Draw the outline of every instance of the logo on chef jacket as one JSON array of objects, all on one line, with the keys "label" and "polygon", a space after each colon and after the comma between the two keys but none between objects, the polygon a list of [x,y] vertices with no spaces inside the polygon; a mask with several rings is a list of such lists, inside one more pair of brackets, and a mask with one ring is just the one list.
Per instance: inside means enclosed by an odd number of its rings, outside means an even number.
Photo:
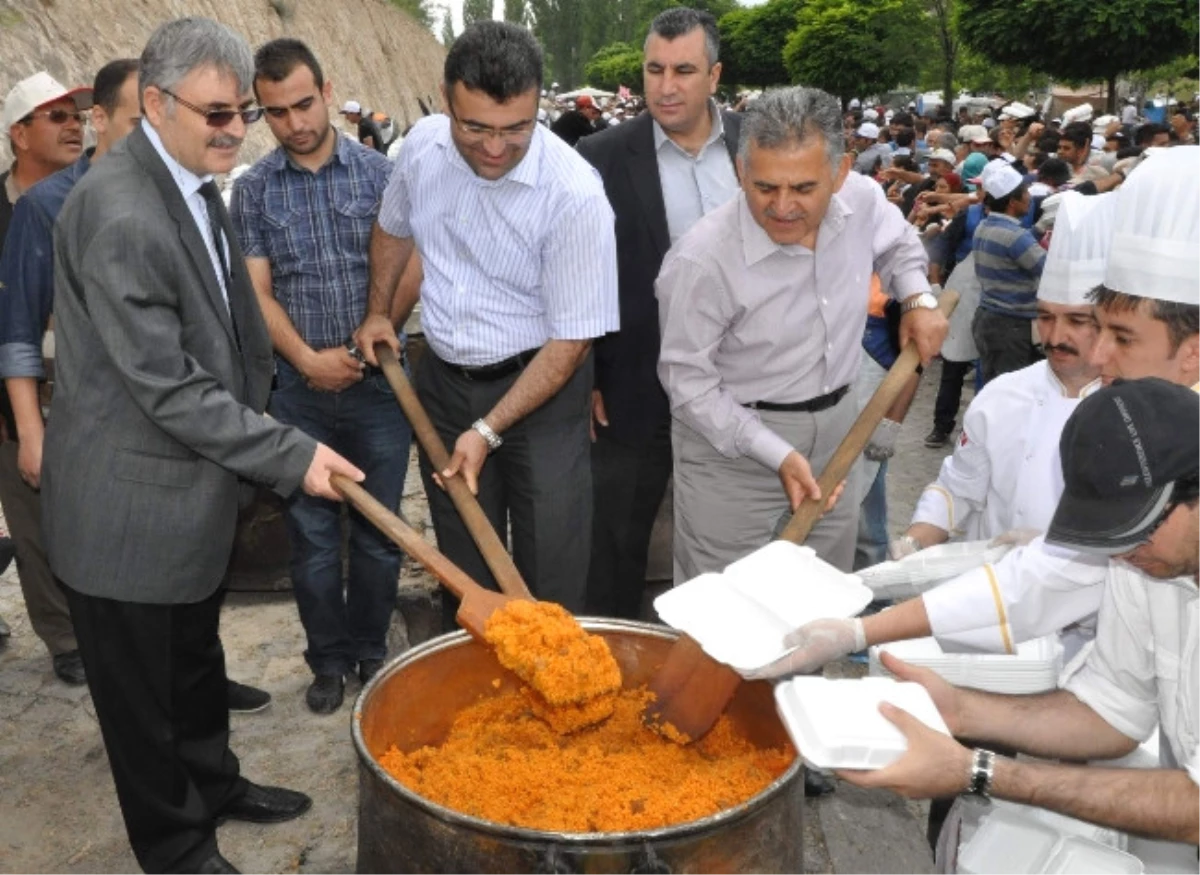
[{"label": "logo on chef jacket", "polygon": [[960,440],[959,442],[961,447],[966,447],[969,441],[968,435],[965,430],[961,432]]}]

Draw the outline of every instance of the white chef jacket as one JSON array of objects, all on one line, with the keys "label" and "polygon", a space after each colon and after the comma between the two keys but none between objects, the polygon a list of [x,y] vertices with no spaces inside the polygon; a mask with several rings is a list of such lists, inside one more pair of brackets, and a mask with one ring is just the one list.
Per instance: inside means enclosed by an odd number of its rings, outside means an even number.
[{"label": "white chef jacket", "polygon": [[1160,763],[1165,768],[1185,768],[1192,780],[1200,785],[1200,653],[1197,648],[1200,607],[1197,585],[1191,578],[1151,579],[1125,563],[1114,560],[1109,563],[1095,642],[1087,657],[1066,670],[1060,685],[1075,695],[1121,733],[1140,742],[1149,738],[1156,726],[1160,726]]},{"label": "white chef jacket", "polygon": [[[1058,444],[1064,425],[1081,399],[1069,397],[1045,360],[1023,369],[1000,376],[987,385],[968,408],[958,446],[944,462],[938,477],[921,495],[912,522],[929,523],[968,540],[985,540],[1014,529],[1047,530],[1064,487]],[[1000,562],[974,570],[927,592],[923,597],[933,633],[946,649],[1014,652],[1018,643],[1057,631],[1097,611],[1106,560],[1043,546],[1040,538],[1030,546],[1011,551]],[[1081,390],[1081,398],[1101,387],[1098,379]]]}]

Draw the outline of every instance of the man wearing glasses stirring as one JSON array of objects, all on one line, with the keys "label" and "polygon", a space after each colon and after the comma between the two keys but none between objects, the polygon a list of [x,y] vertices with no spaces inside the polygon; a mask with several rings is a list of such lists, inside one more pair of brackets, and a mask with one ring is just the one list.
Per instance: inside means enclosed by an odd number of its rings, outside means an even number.
[{"label": "man wearing glasses stirring", "polygon": [[[376,341],[400,348],[390,315],[399,277],[416,249],[423,264],[422,321],[431,352],[420,364],[416,389],[453,456],[446,470],[434,473],[423,455],[422,470],[440,548],[478,582],[496,586],[447,495],[434,485],[434,479],[463,476],[499,533],[511,529],[514,560],[537,597],[558,602],[574,612],[582,609],[590,553],[591,493],[589,422],[593,339],[619,327],[614,222],[598,173],[562,141],[536,123],[543,53],[529,31],[509,23],[486,21],[469,26],[450,49],[445,62],[443,97],[448,114],[424,118],[409,133],[389,184],[371,242],[371,292],[367,315],[355,337],[371,365]],[[415,292],[395,309],[407,315],[416,300]],[[453,623],[450,604],[443,620]]]},{"label": "man wearing glasses stirring", "polygon": [[221,24],[195,18],[172,21],[157,28],[139,59],[139,88],[144,121],[79,180],[55,225],[57,384],[47,425],[42,481],[45,535],[52,572],[63,583],[132,850],[145,872],[236,872],[217,850],[215,826],[227,818],[268,824],[300,816],[312,803],[304,793],[249,784],[229,746],[228,691],[218,617],[244,480],[265,484],[285,498],[298,489],[336,500],[332,472],[363,480],[360,470],[303,432],[263,415],[272,375],[271,343],[242,255],[212,175],[232,169],[248,125],[262,115],[250,97],[254,61],[246,41]]}]

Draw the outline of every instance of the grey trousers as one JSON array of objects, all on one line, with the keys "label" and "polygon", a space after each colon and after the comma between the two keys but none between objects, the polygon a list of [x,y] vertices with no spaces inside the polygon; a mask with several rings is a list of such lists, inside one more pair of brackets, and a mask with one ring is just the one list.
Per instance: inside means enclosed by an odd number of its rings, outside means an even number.
[{"label": "grey trousers", "polygon": [[[592,524],[592,486],[589,433],[590,397],[593,380],[593,361],[591,355],[555,396],[503,434],[504,444],[488,457],[480,473],[478,501],[503,541],[511,525],[513,559],[533,594],[540,599],[557,602],[576,614],[583,610],[591,546]],[[450,369],[430,352],[423,357],[417,370],[416,391],[450,453],[457,439],[475,420],[486,415],[517,379],[516,374],[490,382],[472,381]],[[498,588],[448,495],[433,482],[428,458],[421,452],[420,467],[439,547],[443,553],[484,587]],[[443,605],[457,610],[455,600],[443,590]],[[453,629],[453,610],[443,615],[444,627]]]},{"label": "grey trousers", "polygon": [[[771,541],[791,517],[791,509],[778,474],[748,457],[729,459],[718,452],[705,438],[676,419],[671,426],[674,457],[674,581],[677,585],[705,572],[716,572]],[[786,440],[808,460],[818,478],[859,412],[853,391],[833,407],[816,413],[759,411],[763,423]],[[860,500],[860,467],[857,463],[847,479],[846,489],[834,510],[816,524],[806,542],[821,558],[845,572],[852,570]]]},{"label": "grey trousers", "polygon": [[16,548],[16,562],[22,591],[33,630],[45,644],[53,656],[76,650],[77,645],[66,597],[51,573],[42,538],[40,493],[29,487],[21,478],[17,467],[18,442],[9,440],[0,445],[0,504]]}]

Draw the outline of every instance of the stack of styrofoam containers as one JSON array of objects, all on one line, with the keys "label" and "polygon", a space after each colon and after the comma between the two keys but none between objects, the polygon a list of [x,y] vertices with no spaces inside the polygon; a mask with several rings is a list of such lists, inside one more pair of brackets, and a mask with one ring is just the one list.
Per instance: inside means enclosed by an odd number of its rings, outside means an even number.
[{"label": "stack of styrofoam containers", "polygon": [[998,693],[1023,694],[1042,692],[1056,688],[1062,665],[1063,648],[1056,635],[1019,643],[1016,654],[968,653],[945,653],[934,638],[916,639],[875,646],[869,650],[869,674],[876,676],[889,676],[881,664],[880,655],[885,651],[910,664],[930,668],[952,684]]},{"label": "stack of styrofoam containers", "polygon": [[995,873],[1136,873],[1145,871],[1140,859],[1121,850],[1121,835],[1084,822],[1027,806],[995,801],[982,816],[976,829],[962,842],[957,855],[957,871],[966,875],[991,875]]},{"label": "stack of styrofoam containers", "polygon": [[991,546],[989,541],[948,542],[924,549],[896,561],[887,561],[858,571],[861,581],[875,593],[877,599],[905,599],[915,597],[939,584],[982,565],[995,563],[1012,548],[1008,545]]},{"label": "stack of styrofoam containers", "polygon": [[856,616],[871,600],[871,591],[854,575],[846,574],[818,558],[811,548],[776,540],[726,568],[721,574],[704,574],[664,593],[653,602],[662,621],[692,636],[712,658],[745,672],[764,666],[787,653],[783,640],[787,633],[813,619]]}]

